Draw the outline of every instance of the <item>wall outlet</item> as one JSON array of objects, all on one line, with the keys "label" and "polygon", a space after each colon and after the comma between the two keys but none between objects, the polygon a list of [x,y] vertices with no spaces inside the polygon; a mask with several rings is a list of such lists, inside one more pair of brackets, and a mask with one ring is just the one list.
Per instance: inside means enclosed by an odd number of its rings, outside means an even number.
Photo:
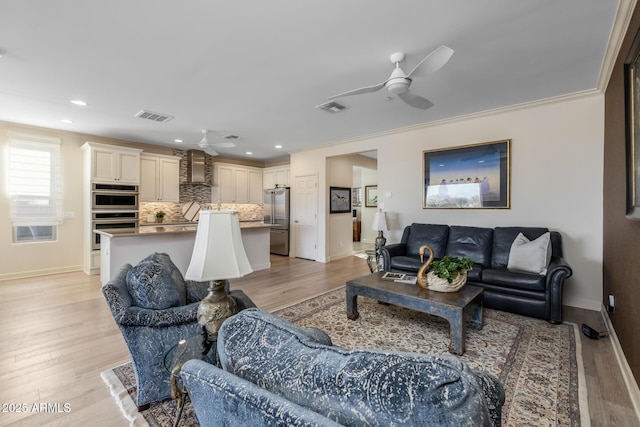
[{"label": "wall outlet", "polygon": [[608,312],[611,313],[615,313],[615,296],[611,294],[608,297]]}]

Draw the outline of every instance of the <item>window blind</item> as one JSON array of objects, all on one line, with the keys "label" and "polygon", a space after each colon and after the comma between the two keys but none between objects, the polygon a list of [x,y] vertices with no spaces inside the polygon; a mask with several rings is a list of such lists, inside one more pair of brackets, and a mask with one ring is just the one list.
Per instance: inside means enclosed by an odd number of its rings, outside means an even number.
[{"label": "window blind", "polygon": [[9,132],[8,174],[7,178],[8,192],[10,200],[10,215],[13,226],[58,225],[63,222],[63,199],[61,169],[60,139],[19,133]]}]

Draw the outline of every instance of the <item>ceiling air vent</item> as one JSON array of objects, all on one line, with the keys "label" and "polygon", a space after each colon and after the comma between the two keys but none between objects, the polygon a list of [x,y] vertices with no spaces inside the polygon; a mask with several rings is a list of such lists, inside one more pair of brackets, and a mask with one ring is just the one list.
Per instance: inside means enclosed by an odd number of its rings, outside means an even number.
[{"label": "ceiling air vent", "polygon": [[165,123],[173,119],[173,116],[168,115],[159,113],[152,112],[147,110],[142,110],[136,114],[135,117],[162,123]]},{"label": "ceiling air vent", "polygon": [[316,108],[318,108],[327,112],[332,113],[337,113],[342,111],[346,109],[347,107],[334,101],[329,101],[329,102],[316,106]]},{"label": "ceiling air vent", "polygon": [[223,139],[229,140],[231,141],[238,140],[242,139],[237,135],[230,134],[223,136]]}]

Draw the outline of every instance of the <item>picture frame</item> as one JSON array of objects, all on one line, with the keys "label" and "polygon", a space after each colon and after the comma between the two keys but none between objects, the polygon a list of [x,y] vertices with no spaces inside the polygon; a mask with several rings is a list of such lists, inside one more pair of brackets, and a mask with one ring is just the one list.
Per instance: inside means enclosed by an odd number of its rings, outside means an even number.
[{"label": "picture frame", "polygon": [[378,200],[377,185],[371,185],[369,186],[365,186],[365,207],[377,207],[378,205]]},{"label": "picture frame", "polygon": [[487,142],[450,148],[423,151],[423,209],[510,209],[510,153],[511,139]]},{"label": "picture frame", "polygon": [[625,217],[631,220],[640,220],[640,122],[639,118],[640,110],[640,31],[635,37],[624,64],[624,75],[626,130],[626,172],[627,176],[626,195],[626,208]]},{"label": "picture frame", "polygon": [[347,187],[330,187],[330,214],[339,213],[351,213],[351,194],[352,196],[351,188]]},{"label": "picture frame", "polygon": [[352,203],[353,207],[361,207],[362,193],[362,188],[360,187],[354,187],[352,190]]}]

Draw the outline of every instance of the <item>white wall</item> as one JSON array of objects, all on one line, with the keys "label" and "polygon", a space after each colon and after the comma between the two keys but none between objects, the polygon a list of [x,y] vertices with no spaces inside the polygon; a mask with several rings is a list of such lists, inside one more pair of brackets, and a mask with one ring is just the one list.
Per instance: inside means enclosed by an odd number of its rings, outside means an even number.
[{"label": "white wall", "polygon": [[[107,144],[128,146],[147,149],[154,147],[117,140],[64,131],[0,121],[0,186],[0,253],[2,257],[0,264],[0,280],[30,276],[82,270],[83,256],[83,153],[80,146],[89,140]],[[8,131],[17,131],[52,137],[59,137],[61,141],[61,153],[63,173],[63,208],[68,217],[64,219],[63,224],[58,227],[58,239],[54,242],[36,242],[12,244],[12,227],[9,215],[9,202],[6,191],[4,173],[6,169],[8,148]],[[166,150],[157,152],[167,154]]]},{"label": "white wall", "polygon": [[[321,196],[328,193],[326,158],[374,149],[378,150],[378,183],[379,205],[397,219],[389,221],[388,244],[399,241],[404,226],[415,222],[478,226],[543,226],[562,233],[565,257],[573,268],[574,274],[566,283],[564,304],[598,310],[601,305],[602,279],[602,234],[604,98],[601,94],[591,94],[434,124],[292,153],[291,164],[293,176],[318,172],[320,201],[318,221],[320,229],[318,246],[319,262],[329,259],[326,245],[331,227],[326,227],[328,211]],[[487,210],[422,209],[422,151],[492,141],[511,138],[511,208]]]}]

